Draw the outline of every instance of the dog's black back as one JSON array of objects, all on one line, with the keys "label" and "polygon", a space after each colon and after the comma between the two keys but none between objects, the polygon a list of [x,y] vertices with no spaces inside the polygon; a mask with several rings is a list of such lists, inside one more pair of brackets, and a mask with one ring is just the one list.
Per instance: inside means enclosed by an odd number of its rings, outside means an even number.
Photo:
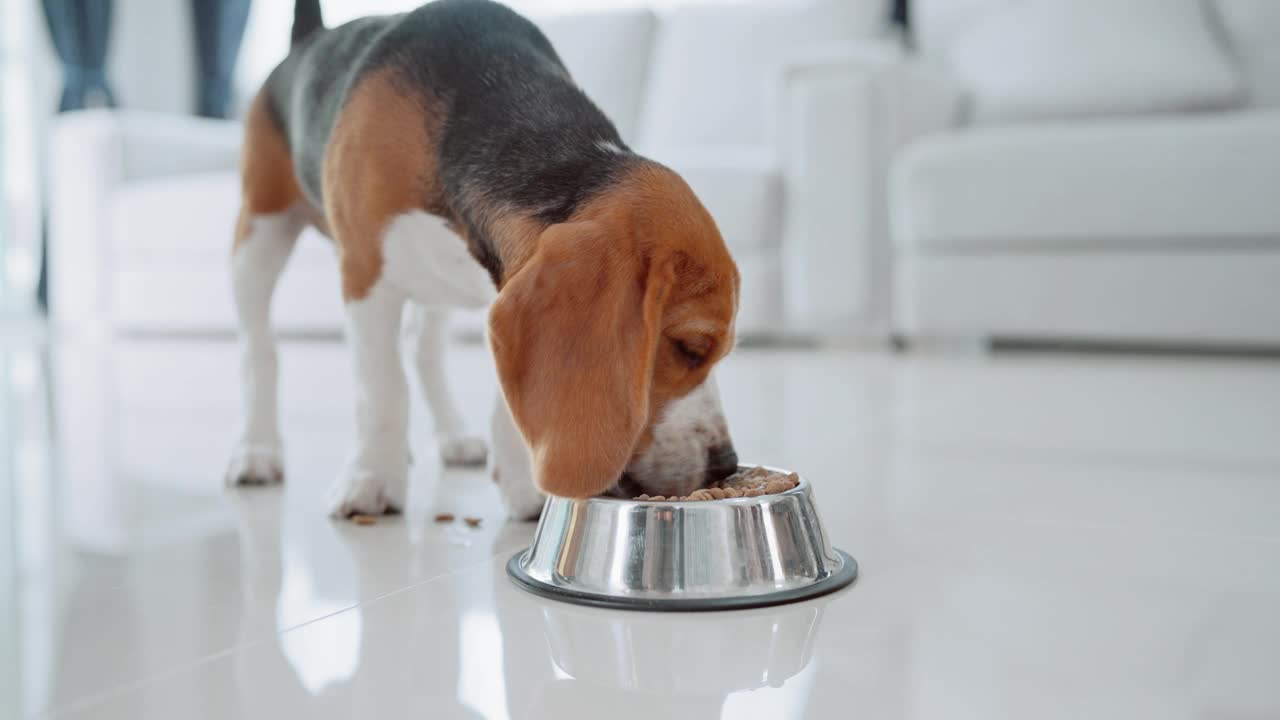
[{"label": "dog's black back", "polygon": [[325,148],[337,118],[352,89],[365,74],[392,67],[405,90],[420,101],[426,113],[443,107],[443,131],[437,147],[439,171],[454,220],[476,235],[485,235],[479,203],[496,203],[527,210],[548,223],[565,220],[581,202],[605,187],[629,155],[612,123],[573,82],[549,41],[533,23],[499,3],[483,0],[437,0],[405,14],[358,19],[339,27],[307,34],[273,73],[266,85],[275,118],[287,136],[299,182],[311,203],[323,208],[321,181]]}]

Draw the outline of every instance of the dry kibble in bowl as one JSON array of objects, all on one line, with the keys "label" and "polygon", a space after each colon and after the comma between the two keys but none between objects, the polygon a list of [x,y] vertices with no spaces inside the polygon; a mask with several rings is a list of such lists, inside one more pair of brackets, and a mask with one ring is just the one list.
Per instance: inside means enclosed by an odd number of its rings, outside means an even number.
[{"label": "dry kibble in bowl", "polygon": [[644,493],[633,499],[643,501],[698,501],[760,496],[785,492],[794,488],[799,484],[799,476],[795,473],[781,473],[762,467],[755,467],[741,470],[725,479],[694,491],[686,496],[650,496]]}]

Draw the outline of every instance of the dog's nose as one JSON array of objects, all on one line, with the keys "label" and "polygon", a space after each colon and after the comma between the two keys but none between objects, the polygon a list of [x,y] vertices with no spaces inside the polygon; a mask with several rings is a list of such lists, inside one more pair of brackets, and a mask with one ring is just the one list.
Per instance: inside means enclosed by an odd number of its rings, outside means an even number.
[{"label": "dog's nose", "polygon": [[709,483],[723,480],[738,470],[738,457],[733,445],[726,444],[722,446],[714,447],[709,450],[709,456],[707,474]]}]

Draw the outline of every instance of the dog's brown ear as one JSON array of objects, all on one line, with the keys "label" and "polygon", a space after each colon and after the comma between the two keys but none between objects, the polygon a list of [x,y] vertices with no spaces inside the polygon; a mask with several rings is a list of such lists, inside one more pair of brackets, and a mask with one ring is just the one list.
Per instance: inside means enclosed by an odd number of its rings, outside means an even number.
[{"label": "dog's brown ear", "polygon": [[609,236],[598,222],[578,222],[551,226],[541,235],[536,253],[504,285],[489,315],[490,337],[501,385],[513,417],[530,448],[536,484],[543,492],[564,497],[588,497],[606,490],[621,475],[646,425],[661,312],[674,278],[671,265],[641,259],[632,243]]}]

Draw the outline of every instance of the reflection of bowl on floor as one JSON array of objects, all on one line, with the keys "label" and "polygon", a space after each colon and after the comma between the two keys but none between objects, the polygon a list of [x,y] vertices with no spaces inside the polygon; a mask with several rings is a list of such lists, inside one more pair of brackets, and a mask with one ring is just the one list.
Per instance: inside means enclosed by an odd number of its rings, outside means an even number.
[{"label": "reflection of bowl on floor", "polygon": [[603,497],[578,500],[549,497],[531,547],[511,559],[507,569],[513,580],[526,590],[558,600],[605,607],[648,610],[719,610],[774,605],[818,596],[844,587],[855,579],[858,567],[850,556],[831,547],[816,508],[811,484],[802,477],[797,487],[775,495],[689,502],[623,500]]},{"label": "reflection of bowl on floor", "polygon": [[556,603],[543,604],[543,623],[551,659],[562,673],[578,681],[614,689],[679,695],[709,693],[722,698],[733,692],[780,686],[809,665],[823,612],[823,603],[743,611],[716,617],[713,623],[696,616],[682,616],[604,612]]}]

